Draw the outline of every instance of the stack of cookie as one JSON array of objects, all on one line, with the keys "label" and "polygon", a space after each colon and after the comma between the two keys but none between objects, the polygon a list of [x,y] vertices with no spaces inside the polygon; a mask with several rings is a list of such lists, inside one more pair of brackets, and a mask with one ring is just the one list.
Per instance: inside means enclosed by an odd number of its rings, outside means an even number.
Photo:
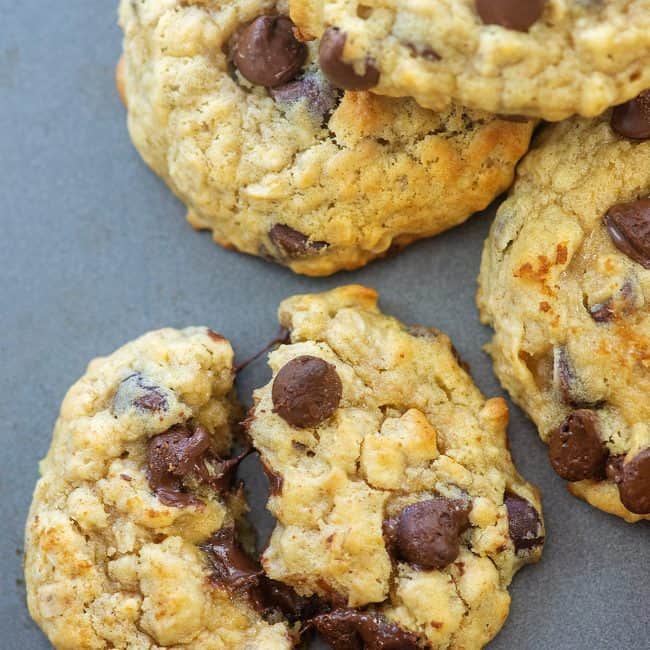
[{"label": "stack of cookie", "polygon": [[[126,38],[117,76],[134,145],[187,206],[191,225],[211,230],[217,243],[317,276],[353,268],[459,224],[510,187],[536,127],[540,130],[491,229],[482,258],[478,298],[481,319],[496,331],[488,350],[502,385],[536,423],[553,467],[577,496],[630,522],[650,519],[650,92],[650,0],[454,0],[359,2],[335,0],[121,0],[120,19]],[[495,637],[509,613],[509,584],[518,568],[541,558],[545,532],[539,493],[517,473],[508,450],[506,401],[482,397],[446,335],[432,327],[409,326],[379,311],[375,291],[354,284],[324,293],[289,297],[278,310],[286,336],[269,357],[273,379],[255,392],[246,418],[234,391],[233,349],[224,337],[205,327],[152,332],[92,364],[64,401],[27,522],[26,573],[30,612],[57,649],[271,650],[297,647],[317,633],[336,650],[478,649]],[[235,481],[236,466],[254,449],[271,485],[267,507],[278,522],[258,561],[242,486]]]}]

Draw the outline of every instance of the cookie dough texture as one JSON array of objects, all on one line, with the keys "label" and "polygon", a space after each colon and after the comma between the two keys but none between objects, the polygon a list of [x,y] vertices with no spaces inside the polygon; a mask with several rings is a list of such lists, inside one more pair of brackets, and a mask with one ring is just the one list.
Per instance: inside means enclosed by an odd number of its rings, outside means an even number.
[{"label": "cookie dough texture", "polygon": [[[210,584],[207,564],[198,545],[219,528],[233,525],[247,508],[239,491],[221,497],[207,490],[196,490],[203,504],[180,507],[167,507],[152,493],[145,474],[147,439],[190,419],[212,433],[212,450],[227,455],[231,442],[230,423],[238,411],[233,398],[232,348],[226,341],[201,327],[179,331],[168,329],[147,334],[105,358],[93,360],[83,378],[73,385],[63,402],[49,452],[43,461],[26,527],[25,570],[29,611],[57,650],[100,650],[107,649],[152,650],[162,648],[201,650],[283,649],[291,647],[284,624],[267,625],[245,602]],[[130,402],[121,381],[135,373],[142,385],[156,387],[144,398]]]},{"label": "cookie dough texture", "polygon": [[[411,99],[393,99],[363,92],[347,92],[337,97],[338,103],[331,114],[315,116],[309,100],[275,101],[266,88],[249,83],[229,61],[230,39],[259,15],[289,12],[285,4],[264,0],[254,2],[201,0],[191,2],[163,0],[121,1],[120,21],[124,31],[124,80],[130,135],[139,152],[189,208],[188,217],[194,227],[210,229],[219,244],[283,263],[298,273],[321,275],[362,266],[370,260],[425,236],[433,235],[460,223],[485,206],[512,182],[514,165],[527,149],[533,124],[503,121],[485,113],[452,106],[438,113],[422,109]],[[311,42],[303,72],[323,81],[317,65],[317,42]],[[292,241],[273,240],[269,233],[277,225],[290,228]]]},{"label": "cookie dough texture", "polygon": [[[280,323],[291,331],[291,343],[272,352],[269,362],[275,379],[255,393],[247,428],[275,485],[267,506],[278,522],[263,557],[263,565],[270,577],[289,583],[301,594],[317,594],[340,607],[369,607],[418,638],[424,648],[478,648],[491,640],[507,617],[510,600],[507,587],[519,567],[540,557],[543,533],[538,492],[517,473],[508,451],[506,436],[508,409],[501,397],[486,401],[457,360],[449,338],[437,330],[420,327],[409,328],[378,310],[376,292],[361,286],[349,286],[321,294],[297,296],[284,301],[279,308]],[[409,505],[438,497],[471,504],[469,526],[460,538],[457,559],[442,569],[427,570],[395,558],[381,529]],[[279,392],[291,396],[285,385],[273,387],[280,373],[291,361],[308,355],[333,366],[323,376],[335,373],[340,379],[340,402],[330,417],[315,426],[294,427],[276,412]],[[528,550],[517,552],[510,533],[504,494],[516,494],[526,502],[536,526]],[[312,410],[313,415],[330,413],[334,390],[329,378],[330,389]],[[411,555],[422,551],[415,540]]]},{"label": "cookie dough texture", "polygon": [[[598,120],[575,119],[546,128],[521,166],[512,193],[499,210],[483,252],[478,299],[483,321],[496,330],[488,349],[493,358],[495,370],[505,388],[534,421],[543,440],[548,442],[556,429],[576,407],[592,410],[608,457],[627,463],[650,445],[650,271],[615,247],[602,219],[612,206],[644,198],[650,194],[650,141],[634,141],[618,136],[611,130],[607,114]],[[621,503],[616,483],[609,471],[608,476],[569,483],[570,490],[595,506],[632,522],[649,517],[631,512]]]},{"label": "cookie dough texture", "polygon": [[[650,86],[650,0],[571,1],[546,0],[541,15],[525,32],[483,22],[476,8],[477,0],[446,0],[426,1],[400,0],[332,0],[291,0],[291,17],[306,34],[320,37],[327,28],[334,27],[348,34],[343,58],[361,69],[370,58],[380,71],[379,84],[372,90],[383,95],[413,97],[423,106],[440,110],[454,101],[473,108],[499,113],[511,113],[560,120],[574,114],[594,117],[612,105],[624,102]],[[501,2],[515,12],[517,3]]]}]

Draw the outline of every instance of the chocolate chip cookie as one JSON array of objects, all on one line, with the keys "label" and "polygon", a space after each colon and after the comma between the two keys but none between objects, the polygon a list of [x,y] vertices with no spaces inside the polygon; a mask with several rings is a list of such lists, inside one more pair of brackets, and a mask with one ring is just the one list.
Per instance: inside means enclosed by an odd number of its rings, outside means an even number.
[{"label": "chocolate chip cookie", "polygon": [[290,0],[291,16],[305,35],[321,38],[321,66],[325,72],[334,67],[350,71],[350,89],[362,80],[363,86],[383,95],[413,97],[423,106],[440,111],[453,100],[470,107],[496,113],[519,114],[558,120],[577,114],[594,117],[611,106],[626,101],[650,86],[650,2],[646,0],[570,0],[437,0],[433,3],[402,0],[327,2],[320,0]]},{"label": "chocolate chip cookie", "polygon": [[506,433],[508,410],[503,398],[485,400],[461,365],[448,337],[436,329],[405,325],[379,312],[376,292],[361,286],[347,286],[322,294],[296,296],[280,304],[280,323],[290,331],[290,344],[279,347],[268,359],[274,375],[269,384],[256,391],[246,427],[270,478],[271,494],[267,506],[278,521],[261,561],[269,577],[293,586],[303,596],[315,594],[329,605],[329,610],[311,618],[310,623],[336,648],[480,648],[496,634],[507,617],[510,599],[507,588],[515,572],[524,564],[537,561],[542,553],[544,530],[538,491],[517,473],[508,451]]},{"label": "chocolate chip cookie", "polygon": [[503,120],[482,112],[453,106],[437,113],[422,109],[411,99],[392,99],[363,92],[373,79],[357,80],[354,92],[348,92],[350,71],[330,59],[325,70],[319,62],[317,41],[305,42],[287,15],[287,3],[264,0],[249,2],[122,0],[119,17],[125,33],[123,75],[131,137],[143,158],[189,207],[188,218],[194,227],[210,229],[219,244],[279,262],[300,273],[319,276],[357,267],[420,238],[434,235],[463,221],[486,205],[512,181],[514,165],[527,149],[533,124]]},{"label": "chocolate chip cookie", "polygon": [[541,438],[549,444],[550,462],[557,473],[569,482],[570,491],[597,507],[633,522],[650,517],[650,282],[650,93],[646,93],[594,120],[576,118],[547,128],[519,169],[519,175],[510,197],[500,208],[483,252],[478,302],[484,322],[494,327],[495,335],[489,347],[499,379],[538,426]]},{"label": "chocolate chip cookie", "polygon": [[57,650],[98,650],[111,648],[151,650],[167,647],[202,650],[285,649],[293,647],[290,629],[283,621],[284,604],[274,597],[274,586],[247,556],[237,537],[241,528],[244,540],[249,537],[242,520],[246,506],[241,488],[233,483],[233,473],[239,459],[230,457],[233,421],[240,415],[233,392],[232,348],[222,336],[201,327],[178,331],[169,329],[153,332],[90,364],[86,375],[71,388],[62,405],[49,452],[43,461],[26,527],[25,570],[29,611]]}]

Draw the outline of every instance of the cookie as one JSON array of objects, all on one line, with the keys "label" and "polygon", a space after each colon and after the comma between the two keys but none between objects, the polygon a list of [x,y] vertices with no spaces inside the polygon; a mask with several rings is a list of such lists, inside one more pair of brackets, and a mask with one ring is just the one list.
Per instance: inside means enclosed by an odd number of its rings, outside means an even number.
[{"label": "cookie", "polygon": [[632,522],[650,517],[650,259],[650,94],[646,93],[594,120],[577,118],[547,128],[521,166],[512,193],[499,210],[483,252],[478,300],[483,320],[496,330],[488,348],[501,383],[534,421],[543,440],[549,444],[550,462],[557,473],[569,482],[570,491],[595,506]]},{"label": "cookie", "polygon": [[559,0],[439,0],[435,2],[413,2],[409,0],[355,1],[291,0],[291,16],[306,36],[322,37],[321,56],[330,65],[346,66],[360,75],[373,74],[373,91],[385,95],[414,97],[422,106],[441,111],[452,101],[474,108],[492,112],[533,116],[556,121],[573,115],[596,116],[611,106],[628,100],[650,85],[650,2],[646,0],[571,1]]},{"label": "cookie", "polygon": [[379,311],[376,292],[363,286],[347,286],[325,293],[292,297],[280,304],[280,323],[290,331],[290,342],[269,355],[273,379],[256,393],[246,427],[270,478],[271,494],[267,506],[278,521],[261,561],[269,577],[290,585],[303,596],[315,594],[332,609],[313,618],[310,623],[336,648],[480,648],[498,632],[507,617],[510,600],[507,588],[514,574],[524,564],[537,561],[542,553],[544,530],[538,491],[517,473],[508,450],[506,432],[509,411],[503,398],[485,399],[464,370],[448,337],[434,328],[407,326]]},{"label": "cookie", "polygon": [[454,106],[437,113],[422,109],[412,100],[381,97],[361,91],[343,92],[326,80],[318,64],[318,42],[303,43],[287,15],[287,3],[264,0],[194,1],[122,0],[119,18],[125,33],[123,74],[130,135],[142,157],[188,206],[191,225],[211,230],[217,243],[278,262],[301,274],[322,275],[362,266],[370,260],[461,223],[509,186],[517,160],[526,152],[533,126],[530,122],[517,123]]},{"label": "cookie", "polygon": [[26,527],[25,572],[29,611],[57,650],[152,649],[167,647],[202,650],[285,649],[293,647],[292,637],[270,595],[270,588],[238,542],[238,529],[248,538],[242,518],[246,508],[242,490],[232,483],[238,458],[230,458],[233,420],[240,414],[233,392],[232,348],[224,338],[205,328],[169,329],[153,332],[90,364],[87,373],[67,392],[54,431],[52,444],[41,468]]}]

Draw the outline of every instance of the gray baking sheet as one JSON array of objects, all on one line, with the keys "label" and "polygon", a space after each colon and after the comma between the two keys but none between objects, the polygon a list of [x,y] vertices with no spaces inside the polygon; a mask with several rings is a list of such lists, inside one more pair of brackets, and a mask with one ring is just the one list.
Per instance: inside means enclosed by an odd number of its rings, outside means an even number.
[{"label": "gray baking sheet", "polygon": [[[316,291],[354,281],[378,288],[384,310],[407,322],[434,325],[448,332],[486,395],[503,394],[481,349],[491,333],[479,324],[473,300],[481,247],[493,214],[491,209],[451,232],[413,246],[397,257],[374,263],[360,271],[322,279],[299,278],[281,267],[215,247],[208,234],[195,232],[184,222],[184,208],[138,158],[127,137],[124,111],[114,91],[113,69],[121,47],[113,0],[65,0],[61,2],[0,0],[0,189],[1,235],[0,386],[0,524],[2,547],[0,558],[0,647],[4,650],[39,650],[51,647],[27,615],[21,560],[23,526],[37,472],[37,461],[45,454],[61,399],[92,357],[107,353],[145,331],[163,326],[208,325],[230,338],[241,360],[272,338],[277,328],[275,312],[279,300],[296,292]],[[513,406],[510,430],[512,451],[521,473],[541,487],[549,536],[542,563],[525,569],[514,579],[510,619],[490,647],[494,650],[633,649],[650,648],[650,525],[628,525],[571,497],[547,464],[545,448],[522,413]],[[266,485],[252,460],[247,460],[242,473],[248,476],[254,512],[268,534],[270,522],[262,507]],[[244,399],[269,376],[263,360],[243,372],[238,386]]]}]

